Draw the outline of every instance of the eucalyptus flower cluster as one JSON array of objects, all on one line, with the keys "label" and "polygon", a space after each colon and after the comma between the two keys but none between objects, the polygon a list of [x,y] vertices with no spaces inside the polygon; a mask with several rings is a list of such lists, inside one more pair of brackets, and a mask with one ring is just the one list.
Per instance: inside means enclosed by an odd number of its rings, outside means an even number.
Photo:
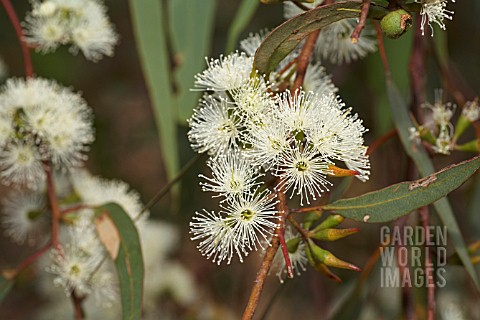
[{"label": "eucalyptus flower cluster", "polygon": [[32,0],[32,10],[27,14],[24,25],[24,30],[27,42],[39,51],[44,53],[54,51],[61,45],[70,45],[70,52],[75,54],[80,50],[88,60],[95,61],[99,60],[104,56],[112,56],[114,47],[118,41],[118,37],[106,13],[106,8],[101,0]]},{"label": "eucalyptus flower cluster", "polygon": [[[207,69],[195,77],[195,88],[205,93],[189,121],[190,129],[188,137],[194,150],[200,153],[207,153],[210,157],[207,163],[212,175],[200,175],[202,190],[219,199],[219,212],[205,210],[196,213],[190,225],[193,240],[200,240],[198,248],[203,255],[219,264],[226,259],[228,265],[235,254],[241,262],[252,250],[263,249],[272,237],[277,224],[276,193],[286,193],[290,198],[297,197],[301,206],[317,200],[334,185],[327,177],[354,175],[364,182],[368,179],[370,166],[362,135],[367,131],[356,114],[342,102],[330,77],[319,63],[312,63],[308,68],[303,89],[292,92],[288,90],[295,76],[296,66],[293,55],[289,56],[268,79],[253,71],[253,54],[264,36],[264,32],[249,37],[240,44],[244,52],[238,52],[207,61]],[[304,253],[295,268],[301,269],[306,258]]]},{"label": "eucalyptus flower cluster", "polygon": [[[45,255],[37,265],[40,277],[50,279],[48,284],[62,289],[65,295],[70,296],[73,292],[80,297],[95,296],[97,303],[103,307],[110,307],[118,298],[118,291],[113,263],[110,259],[106,259],[108,254],[98,235],[94,207],[98,206],[107,202],[115,202],[122,206],[132,219],[136,219],[142,207],[138,193],[130,189],[128,185],[121,181],[112,181],[91,175],[88,171],[79,169],[68,173],[58,172],[53,176],[57,190],[56,194],[62,214],[59,236],[61,245],[50,250],[50,254]],[[13,191],[2,200],[3,215],[1,217],[2,226],[6,235],[19,244],[26,244],[38,247],[46,245],[51,237],[51,210],[47,202],[47,190],[42,182],[33,190]]]},{"label": "eucalyptus flower cluster", "polygon": [[476,139],[469,142],[459,143],[459,140],[469,127],[472,127],[475,122],[480,118],[480,107],[477,98],[471,101],[467,101],[464,105],[458,118],[455,123],[454,118],[457,106],[450,102],[444,102],[443,90],[438,88],[435,92],[434,103],[426,102],[422,106],[425,111],[425,121],[420,124],[415,122],[415,127],[410,128],[410,139],[416,143],[424,142],[428,145],[434,153],[448,155],[454,150],[477,152],[479,151],[478,144]]},{"label": "eucalyptus flower cluster", "polygon": [[70,89],[62,86],[54,81],[40,78],[30,78],[28,79],[9,79],[0,90],[0,178],[3,183],[26,186],[30,188],[34,188],[45,179],[43,164],[48,162],[56,169],[65,170],[82,165],[86,158],[85,153],[94,139],[94,131],[92,127],[92,111],[81,96]]}]

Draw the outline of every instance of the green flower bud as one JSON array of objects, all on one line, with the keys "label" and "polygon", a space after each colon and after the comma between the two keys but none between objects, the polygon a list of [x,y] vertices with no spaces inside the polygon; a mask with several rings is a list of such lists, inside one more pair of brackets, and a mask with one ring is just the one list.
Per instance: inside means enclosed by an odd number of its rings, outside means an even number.
[{"label": "green flower bud", "polygon": [[402,9],[398,9],[389,13],[383,17],[380,23],[383,33],[388,37],[394,39],[398,38],[404,34],[412,25],[412,16],[406,11]]}]

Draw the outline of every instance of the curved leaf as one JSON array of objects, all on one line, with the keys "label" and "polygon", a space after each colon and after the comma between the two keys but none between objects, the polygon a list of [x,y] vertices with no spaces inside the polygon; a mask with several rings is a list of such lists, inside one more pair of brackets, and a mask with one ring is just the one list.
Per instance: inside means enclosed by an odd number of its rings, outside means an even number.
[{"label": "curved leaf", "polygon": [[[138,233],[134,223],[126,212],[117,204],[113,203],[109,203],[96,208],[97,220],[110,219],[116,227],[118,234],[119,243],[116,254],[110,251],[115,264],[119,280],[122,309],[122,319],[127,320],[141,319],[143,288],[144,268],[141,247]],[[104,241],[104,236],[100,239]]]},{"label": "curved leaf", "polygon": [[[264,74],[270,73],[307,35],[314,31],[325,27],[334,22],[348,18],[359,18],[361,10],[362,1],[345,1],[323,6],[310,10],[291,19],[285,22],[276,28],[268,35],[255,54],[254,65],[254,69]],[[369,18],[381,18],[386,12],[384,8],[377,5],[371,4],[369,14]]]},{"label": "curved leaf", "polygon": [[480,155],[469,160],[456,164],[452,165],[424,178],[414,181],[401,182],[387,187],[383,189],[365,194],[355,198],[343,199],[327,205],[322,208],[325,210],[330,210],[343,216],[354,220],[372,223],[385,222],[391,221],[408,214],[414,210],[432,203],[443,197],[460,186],[471,176],[477,171],[480,166]]}]

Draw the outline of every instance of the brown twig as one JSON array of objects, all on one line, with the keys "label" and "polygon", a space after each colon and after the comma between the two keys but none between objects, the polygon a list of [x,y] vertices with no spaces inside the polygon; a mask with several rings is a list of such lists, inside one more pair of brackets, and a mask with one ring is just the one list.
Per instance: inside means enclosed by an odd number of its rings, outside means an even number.
[{"label": "brown twig", "polygon": [[312,53],[319,35],[320,30],[316,30],[309,35],[301,52],[298,57],[297,66],[296,77],[291,89],[290,90],[293,94],[302,86],[310,59]]},{"label": "brown twig", "polygon": [[314,211],[319,211],[321,212],[323,208],[323,206],[314,206],[312,207],[305,207],[293,209],[290,209],[290,213],[306,213]]},{"label": "brown twig", "polygon": [[351,35],[351,39],[352,43],[356,44],[357,43],[361,33],[365,26],[370,6],[371,0],[363,0],[360,18],[359,17],[359,21]]},{"label": "brown twig", "polygon": [[75,320],[80,320],[84,319],[84,313],[82,305],[82,303],[85,298],[83,297],[79,297],[74,290],[71,295],[71,300],[73,304],[75,317]]},{"label": "brown twig", "polygon": [[55,187],[52,174],[52,170],[50,166],[46,161],[43,164],[44,171],[46,175],[47,190],[49,205],[50,205],[52,220],[52,239],[51,237],[52,246],[56,249],[60,247],[59,238],[59,224],[61,216],[60,208],[56,194]]},{"label": "brown twig", "polygon": [[[284,226],[280,229],[280,225],[276,230],[269,247],[267,249],[261,265],[256,277],[247,305],[242,316],[242,320],[248,320],[252,319],[258,304],[266,278],[267,277],[276,253],[280,245],[280,239],[278,235],[284,231]],[[278,215],[280,216],[280,224],[285,222],[285,216],[288,212],[288,209],[285,191],[281,189],[278,195],[279,202],[277,206]]]},{"label": "brown twig", "polygon": [[371,144],[370,145],[367,150],[366,155],[370,155],[372,154],[381,146],[387,141],[392,138],[397,136],[398,134],[396,129],[392,129]]},{"label": "brown twig", "polygon": [[[428,282],[427,284],[427,320],[434,320],[435,316],[435,284],[433,270],[433,264],[431,259],[431,255],[426,251],[431,249],[425,245],[426,254],[425,255],[425,276]],[[426,239],[430,239],[429,218],[429,213],[428,206],[424,206],[419,209],[419,213],[423,228],[424,228],[425,236]]]},{"label": "brown twig", "polygon": [[[425,39],[422,35],[420,27],[417,27],[415,31],[413,42],[413,50],[410,58],[409,65],[410,84],[412,96],[411,109],[415,117],[420,123],[424,123],[424,118],[420,106],[425,102],[425,84],[426,80],[425,63],[425,56],[426,52]],[[417,19],[420,19],[420,15],[417,13]]]},{"label": "brown twig", "polygon": [[26,42],[25,43],[25,38],[20,22],[12,5],[11,4],[10,0],[1,0],[1,1],[6,12],[17,35],[18,40],[22,50],[24,61],[24,65],[25,69],[26,77],[33,77],[33,67],[31,58],[30,51]]}]

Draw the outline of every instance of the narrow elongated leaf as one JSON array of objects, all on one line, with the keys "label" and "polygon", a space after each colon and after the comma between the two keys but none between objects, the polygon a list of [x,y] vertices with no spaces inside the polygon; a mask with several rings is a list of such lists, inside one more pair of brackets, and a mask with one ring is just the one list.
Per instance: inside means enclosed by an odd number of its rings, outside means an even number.
[{"label": "narrow elongated leaf", "polygon": [[[406,152],[414,162],[421,175],[424,177],[433,173],[434,168],[423,146],[416,144],[409,139],[409,129],[413,124],[409,116],[407,106],[394,83],[388,77],[386,82],[388,98],[392,113],[394,122],[399,134],[400,139]],[[479,290],[480,286],[476,272],[470,260],[465,243],[462,236],[457,222],[450,204],[446,198],[442,198],[434,203],[435,208],[444,225],[448,226],[448,232],[456,251],[467,271]]]},{"label": "narrow elongated leaf", "polygon": [[210,51],[213,30],[214,16],[216,5],[216,0],[176,0],[168,2],[171,22],[171,34],[174,47],[177,66],[175,69],[176,89],[176,104],[178,107],[178,116],[177,120],[182,124],[186,124],[186,120],[191,116],[193,108],[196,106],[200,93],[197,91],[189,91],[193,87],[194,79],[194,75],[202,71],[205,67],[205,57]]},{"label": "narrow elongated leaf", "polygon": [[12,287],[14,283],[12,280],[8,279],[1,275],[0,276],[0,303],[4,299]]},{"label": "narrow elongated leaf", "polygon": [[230,24],[225,52],[228,54],[234,50],[238,40],[239,35],[243,31],[250,21],[256,10],[261,1],[258,0],[243,0],[241,3],[239,8],[231,25]]},{"label": "narrow elongated leaf", "polygon": [[162,23],[162,7],[159,0],[130,0],[131,15],[137,48],[141,62],[145,79],[153,109],[166,169],[167,175],[169,179],[173,179],[179,167],[177,144],[176,123],[176,110],[172,96],[170,78],[168,55],[166,48],[165,33]]},{"label": "narrow elongated leaf", "polygon": [[473,175],[480,166],[480,156],[475,157],[459,164],[452,165],[438,172],[424,178],[414,181],[410,181],[398,183],[377,191],[372,192],[353,198],[339,200],[323,207],[326,210],[330,210],[343,216],[358,221],[362,221],[371,223],[386,222],[391,221],[408,214],[414,210],[423,206],[430,204],[443,197],[457,188]]},{"label": "narrow elongated leaf", "polygon": [[[362,1],[345,1],[319,7],[299,15],[285,22],[276,28],[269,34],[256,52],[254,63],[254,68],[261,73],[265,74],[273,71],[280,62],[309,34],[314,31],[325,27],[334,22],[348,18],[359,18],[361,10]],[[369,18],[380,18],[386,13],[385,9],[379,6],[371,4],[369,14]]]},{"label": "narrow elongated leaf", "polygon": [[135,320],[141,318],[144,270],[142,254],[138,232],[133,222],[126,212],[117,204],[113,203],[109,203],[96,208],[96,214],[100,219],[106,213],[117,229],[120,242],[116,256],[114,254],[114,261],[119,279],[122,308],[122,320]]}]

